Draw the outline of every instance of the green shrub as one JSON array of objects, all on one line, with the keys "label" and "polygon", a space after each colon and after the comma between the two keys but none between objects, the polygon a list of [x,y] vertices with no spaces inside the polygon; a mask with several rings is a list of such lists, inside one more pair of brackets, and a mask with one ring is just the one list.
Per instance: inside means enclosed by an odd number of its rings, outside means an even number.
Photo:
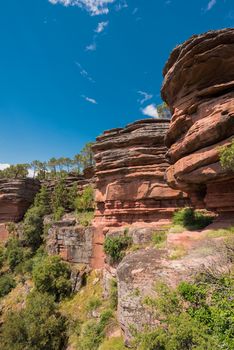
[{"label": "green shrub", "polygon": [[175,291],[164,285],[157,286],[157,299],[150,298],[146,298],[145,303],[155,314],[156,319],[161,320],[156,329],[146,330],[140,334],[134,334],[135,338],[134,344],[136,349],[141,350],[153,350],[157,349],[162,350],[192,350],[190,349],[203,350],[224,349],[228,350],[234,348],[234,281],[232,273],[214,278],[215,277],[205,272],[196,278],[195,283],[182,282]]},{"label": "green shrub", "polygon": [[72,289],[70,277],[71,275],[71,269],[68,263],[66,263],[58,256],[48,256],[43,259],[34,267],[33,272],[33,279],[36,287],[38,291],[43,293],[45,292],[50,294],[54,296],[56,301],[60,300],[65,297],[70,295]]},{"label": "green shrub", "polygon": [[0,297],[3,297],[9,293],[12,289],[16,287],[16,283],[13,277],[9,274],[5,274],[1,276],[0,277]]},{"label": "green shrub", "polygon": [[30,208],[25,215],[23,226],[23,236],[24,244],[32,249],[32,251],[36,251],[42,243],[43,241],[43,224],[44,210],[40,207],[35,206],[31,208]]},{"label": "green shrub", "polygon": [[77,217],[80,225],[82,225],[82,226],[86,227],[90,226],[94,217],[94,211],[92,210],[88,211],[83,211],[77,212]]},{"label": "green shrub", "polygon": [[4,248],[0,246],[0,271],[2,269],[5,259],[5,249]]},{"label": "green shrub", "polygon": [[83,326],[81,331],[81,335],[79,341],[79,349],[82,350],[97,350],[104,339],[105,335],[105,329],[109,322],[112,318],[113,314],[111,310],[106,310],[100,315],[100,319],[99,321],[91,320],[87,321]]},{"label": "green shrub", "polygon": [[75,207],[78,212],[81,211],[87,211],[91,209],[92,211],[94,208],[94,190],[92,186],[87,186],[83,191],[83,193],[76,198],[75,203]]},{"label": "green shrub", "polygon": [[115,310],[117,309],[118,301],[118,286],[117,281],[116,279],[112,279],[110,282],[110,307]]},{"label": "green shrub", "polygon": [[158,245],[166,241],[167,237],[167,235],[165,231],[157,231],[153,233],[152,238],[152,242],[156,245]]},{"label": "green shrub", "polygon": [[173,220],[173,224],[176,225],[180,225],[188,229],[194,229],[194,230],[198,229],[202,229],[212,223],[212,219],[211,217],[200,212],[198,212],[191,208],[184,208],[174,213]]},{"label": "green shrub", "polygon": [[95,296],[93,296],[89,301],[86,307],[87,311],[90,312],[94,311],[95,310],[99,307],[101,306],[102,302],[103,301],[99,300],[101,299]]},{"label": "green shrub", "polygon": [[52,297],[45,294],[35,293],[30,293],[26,303],[26,308],[18,312],[8,314],[7,318],[3,324],[0,339],[1,348],[7,350],[63,350],[67,342],[67,336],[66,332],[67,328],[67,321],[58,311],[57,307],[54,302]]},{"label": "green shrub", "polygon": [[130,246],[132,243],[132,238],[128,236],[112,236],[114,237],[109,236],[107,237],[106,238],[104,244],[104,250],[107,255],[111,258],[111,262],[116,263],[120,261],[124,256],[125,252]]},{"label": "green shrub", "polygon": [[20,244],[20,242],[18,239],[14,238],[13,238],[8,241],[7,246],[6,253],[7,261],[12,272],[13,271],[14,271],[19,264],[23,262],[24,257],[24,253],[23,249]]},{"label": "green shrub", "polygon": [[226,169],[233,170],[234,170],[234,137],[231,144],[231,145],[227,147],[223,147],[220,152],[220,162],[222,167]]}]

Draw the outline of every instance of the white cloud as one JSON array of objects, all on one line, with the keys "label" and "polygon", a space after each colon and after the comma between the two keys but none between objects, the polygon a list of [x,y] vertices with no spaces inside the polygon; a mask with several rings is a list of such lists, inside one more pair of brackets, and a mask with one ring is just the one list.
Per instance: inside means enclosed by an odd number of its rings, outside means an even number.
[{"label": "white cloud", "polygon": [[97,47],[97,45],[95,41],[94,42],[86,46],[86,51],[96,51]]},{"label": "white cloud", "polygon": [[99,33],[103,32],[106,27],[108,26],[109,22],[110,21],[105,21],[107,22],[102,22],[98,23],[98,25],[96,29],[95,28],[95,32],[99,34]]},{"label": "white cloud", "polygon": [[9,167],[10,165],[11,164],[1,163],[0,164],[0,170],[3,170]]},{"label": "white cloud", "polygon": [[153,98],[153,95],[151,94],[147,94],[149,93],[140,90],[139,92],[138,90],[138,94],[139,94],[143,97],[139,99],[138,98],[138,102],[141,104],[143,104],[147,101]]},{"label": "white cloud", "polygon": [[96,100],[92,98],[88,97],[84,95],[81,96],[88,102],[92,104],[98,104]]},{"label": "white cloud", "polygon": [[151,104],[147,106],[143,109],[141,109],[141,110],[144,115],[152,117],[157,118],[159,117],[157,109],[155,104]]},{"label": "white cloud", "polygon": [[210,0],[207,6],[206,11],[210,11],[216,4],[217,1],[215,0]]},{"label": "white cloud", "polygon": [[61,4],[65,6],[77,6],[84,9],[89,12],[92,16],[97,15],[108,14],[109,10],[108,6],[116,1],[117,0],[49,0],[49,2],[55,5],[56,4]]},{"label": "white cloud", "polygon": [[80,71],[81,76],[85,78],[90,81],[90,82],[95,83],[95,82],[91,76],[89,74],[82,66],[79,62],[75,62],[75,63],[79,69]]}]

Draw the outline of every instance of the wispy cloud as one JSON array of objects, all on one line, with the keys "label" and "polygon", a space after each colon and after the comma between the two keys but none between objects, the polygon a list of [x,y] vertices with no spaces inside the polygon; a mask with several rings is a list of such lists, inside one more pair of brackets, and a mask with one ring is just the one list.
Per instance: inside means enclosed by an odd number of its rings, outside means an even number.
[{"label": "wispy cloud", "polygon": [[95,83],[94,79],[90,76],[88,72],[84,69],[80,63],[76,61],[75,63],[76,65],[79,69],[81,76],[85,78],[90,81],[90,82]]},{"label": "wispy cloud", "polygon": [[157,118],[159,117],[157,109],[155,104],[151,104],[147,106],[143,109],[141,109],[141,110],[144,115],[152,117]]},{"label": "wispy cloud", "polygon": [[140,90],[139,92],[138,90],[138,94],[141,95],[141,98],[138,99],[138,102],[141,104],[143,104],[147,101],[153,98],[153,95],[146,92]]},{"label": "wispy cloud", "polygon": [[128,8],[128,4],[126,0],[120,0],[119,3],[116,4],[115,9],[116,11],[120,11],[125,8]]},{"label": "wispy cloud", "polygon": [[109,21],[104,21],[106,22],[99,22],[97,28],[95,30],[96,34],[97,32],[98,34],[103,32],[108,25],[109,23]]},{"label": "wispy cloud", "polygon": [[92,104],[98,104],[96,100],[92,98],[88,97],[84,95],[80,96],[83,98],[88,102]]},{"label": "wispy cloud", "polygon": [[216,5],[217,1],[215,0],[210,0],[207,5],[206,11],[209,11]]},{"label": "wispy cloud", "polygon": [[87,50],[85,51],[96,51],[97,47],[97,45],[95,41],[94,40],[91,44],[87,45],[85,49]]},{"label": "wispy cloud", "polygon": [[84,9],[89,12],[92,16],[99,15],[107,14],[109,11],[109,5],[110,5],[116,1],[117,0],[49,0],[50,3],[55,4],[61,4],[65,6],[77,6]]},{"label": "wispy cloud", "polygon": [[132,12],[132,15],[134,15],[138,12],[138,8],[134,8]]}]

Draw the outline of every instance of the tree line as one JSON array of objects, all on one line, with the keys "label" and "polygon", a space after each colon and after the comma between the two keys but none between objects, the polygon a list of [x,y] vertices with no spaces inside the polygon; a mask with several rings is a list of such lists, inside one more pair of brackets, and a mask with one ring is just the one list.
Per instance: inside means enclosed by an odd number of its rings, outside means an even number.
[{"label": "tree line", "polygon": [[57,158],[53,157],[46,162],[43,162],[38,160],[34,160],[30,163],[11,165],[7,168],[3,170],[0,170],[0,178],[9,178],[14,179],[21,178],[25,178],[29,175],[29,170],[32,170],[34,178],[37,178],[41,180],[51,178],[57,177],[71,172],[75,172],[82,175],[83,170],[89,167],[94,165],[94,159],[92,149],[92,143],[87,143],[81,151],[72,158],[67,157],[63,157]]}]

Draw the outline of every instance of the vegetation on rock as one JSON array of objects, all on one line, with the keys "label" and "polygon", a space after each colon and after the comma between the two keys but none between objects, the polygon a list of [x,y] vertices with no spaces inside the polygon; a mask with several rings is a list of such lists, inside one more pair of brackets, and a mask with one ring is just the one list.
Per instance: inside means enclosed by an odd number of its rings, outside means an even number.
[{"label": "vegetation on rock", "polygon": [[126,235],[122,236],[107,236],[104,243],[104,250],[106,254],[110,257],[111,261],[111,263],[115,263],[120,262],[123,258],[127,249],[129,248],[132,243],[132,238]]},{"label": "vegetation on rock", "polygon": [[176,225],[180,225],[188,229],[193,230],[197,230],[205,228],[207,226],[212,223],[212,217],[208,215],[205,215],[201,212],[193,210],[195,209],[189,208],[185,208],[176,212],[173,217],[173,224]]},{"label": "vegetation on rock", "polygon": [[223,147],[221,150],[220,155],[220,161],[223,168],[231,170],[234,170],[234,140],[233,138],[231,145],[227,147]]}]

